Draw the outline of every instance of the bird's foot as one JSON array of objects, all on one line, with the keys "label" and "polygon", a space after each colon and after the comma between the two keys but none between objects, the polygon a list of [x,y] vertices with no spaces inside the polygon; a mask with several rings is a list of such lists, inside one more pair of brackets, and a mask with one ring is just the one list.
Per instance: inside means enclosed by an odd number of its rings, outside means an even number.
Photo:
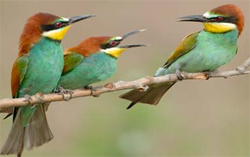
[{"label": "bird's foot", "polygon": [[[42,103],[44,103],[44,94],[40,92],[38,93],[36,93],[35,98],[39,100],[40,103],[39,104]],[[36,108],[38,104],[37,104],[33,104],[31,108],[31,109]]]},{"label": "bird's foot", "polygon": [[29,102],[27,103],[31,104],[32,99],[30,95],[26,94],[25,93],[23,102]]},{"label": "bird's foot", "polygon": [[212,76],[211,72],[204,72],[206,79],[207,80],[212,77]]},{"label": "bird's foot", "polygon": [[141,92],[144,92],[148,90],[149,86],[145,85],[142,84],[142,83],[138,83],[134,86],[136,86],[135,89]]},{"label": "bird's foot", "polygon": [[176,73],[178,80],[182,81],[185,77],[184,77],[183,73],[185,72],[183,72],[178,69],[177,68]]},{"label": "bird's foot", "polygon": [[89,85],[90,86],[84,86],[84,89],[88,90],[92,90],[90,91],[94,90],[94,87]]},{"label": "bird's foot", "polygon": [[[216,74],[219,73],[219,70],[217,69],[213,71],[204,71],[204,73],[207,81],[209,79]],[[225,76],[225,78],[226,78],[226,77]]]},{"label": "bird's foot", "polygon": [[73,90],[67,89],[62,88],[64,87],[59,86],[57,90],[55,90],[55,93],[59,93],[57,94],[62,95],[64,101],[69,101],[72,97],[73,93],[74,94]]},{"label": "bird's foot", "polygon": [[[30,95],[26,94],[24,96],[24,102],[28,102],[28,104],[31,104],[32,102],[32,97]],[[36,107],[38,105],[35,104],[33,105],[31,105],[31,107],[32,109]]]},{"label": "bird's foot", "polygon": [[94,93],[96,90],[93,86],[85,86],[84,89],[89,90],[90,90],[91,93],[90,94],[94,97],[98,97],[100,96]]}]

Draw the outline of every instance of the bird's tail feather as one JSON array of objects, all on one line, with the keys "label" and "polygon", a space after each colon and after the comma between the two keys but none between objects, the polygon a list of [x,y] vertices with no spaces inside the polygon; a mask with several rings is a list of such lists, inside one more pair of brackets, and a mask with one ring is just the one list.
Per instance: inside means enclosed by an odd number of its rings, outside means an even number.
[{"label": "bird's tail feather", "polygon": [[33,147],[37,147],[43,145],[43,144],[48,142],[53,139],[53,135],[49,127],[46,117],[43,105],[39,105],[38,109],[37,110],[32,117],[28,127],[25,128],[25,134],[24,141],[25,147],[27,150],[31,150]]},{"label": "bird's tail feather", "polygon": [[159,86],[155,87],[151,86],[147,91],[143,92],[141,92],[137,90],[133,90],[121,95],[120,98],[132,101],[132,103],[126,108],[128,109],[135,105],[135,104],[141,102],[139,103],[144,103],[152,105],[157,105],[162,97],[176,82],[172,82]]},{"label": "bird's tail feather", "polygon": [[12,127],[7,140],[2,148],[1,153],[1,155],[16,154],[20,153],[22,151],[23,145],[24,133],[24,129],[21,124],[20,111],[19,111],[12,126]]},{"label": "bird's tail feather", "polygon": [[42,145],[43,144],[48,142],[53,139],[53,135],[48,125],[43,105],[39,105],[36,111],[32,117],[28,125],[29,126],[23,127],[21,123],[21,118],[20,113],[21,115],[21,110],[19,110],[12,127],[7,140],[2,148],[1,153],[1,155],[16,154],[18,155],[16,156],[21,156],[24,146],[26,150],[30,150],[34,147],[37,147]]}]

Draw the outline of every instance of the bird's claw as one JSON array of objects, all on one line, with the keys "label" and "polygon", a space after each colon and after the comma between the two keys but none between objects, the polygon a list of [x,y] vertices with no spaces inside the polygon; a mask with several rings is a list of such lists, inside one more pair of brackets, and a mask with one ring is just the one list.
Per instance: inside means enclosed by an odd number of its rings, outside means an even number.
[{"label": "bird's claw", "polygon": [[32,99],[30,95],[26,94],[25,93],[23,102],[29,102],[27,103],[31,104]]},{"label": "bird's claw", "polygon": [[181,71],[179,70],[180,69],[176,70],[176,73],[178,80],[182,81],[184,78],[184,77]]},{"label": "bird's claw", "polygon": [[59,86],[57,90],[54,92],[57,93],[60,95],[62,95],[64,101],[68,101],[73,97],[71,96],[75,93],[71,90],[69,89],[64,89],[63,87]]},{"label": "bird's claw", "polygon": [[204,75],[205,73],[206,80],[207,80],[212,77],[212,76],[211,72],[205,72]]},{"label": "bird's claw", "polygon": [[94,87],[92,86],[85,86],[84,89],[89,90],[94,90]]},{"label": "bird's claw", "polygon": [[149,87],[150,86],[145,85],[144,87],[142,84],[138,84],[136,88],[138,91],[143,92],[147,91]]},{"label": "bird's claw", "polygon": [[[24,96],[24,100],[22,101],[27,102],[29,103],[27,104],[31,104],[32,101],[32,97],[30,95],[26,94]],[[35,108],[37,105],[38,104],[35,104],[31,105],[31,109]]]},{"label": "bird's claw", "polygon": [[[206,79],[207,80],[214,76],[215,75],[220,72],[217,68],[216,70],[212,71],[204,71],[204,72]],[[226,78],[228,77],[223,77]]]},{"label": "bird's claw", "polygon": [[84,89],[89,90],[90,90],[91,93],[89,94],[92,95],[94,97],[99,97],[99,95],[93,93],[97,90],[92,86],[85,86]]}]

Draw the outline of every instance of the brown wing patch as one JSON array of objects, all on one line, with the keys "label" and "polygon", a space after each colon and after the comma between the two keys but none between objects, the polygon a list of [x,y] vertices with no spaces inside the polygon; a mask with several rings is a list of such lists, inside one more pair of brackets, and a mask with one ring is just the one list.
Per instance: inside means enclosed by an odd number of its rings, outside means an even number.
[{"label": "brown wing patch", "polygon": [[15,97],[17,97],[18,90],[23,80],[25,75],[28,68],[28,61],[29,63],[28,57],[29,56],[25,55],[21,57],[20,57],[14,62],[11,75],[11,83],[12,95],[13,99]]}]

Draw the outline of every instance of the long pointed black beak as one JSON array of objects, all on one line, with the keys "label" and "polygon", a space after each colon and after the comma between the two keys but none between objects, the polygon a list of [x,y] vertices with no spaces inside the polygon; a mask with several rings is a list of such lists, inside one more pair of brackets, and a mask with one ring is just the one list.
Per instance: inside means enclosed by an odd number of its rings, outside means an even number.
[{"label": "long pointed black beak", "polygon": [[142,47],[146,46],[147,47],[151,46],[152,45],[140,44],[133,44],[129,45],[120,46],[117,48],[129,48]]},{"label": "long pointed black beak", "polygon": [[69,19],[69,24],[72,24],[85,19],[93,17],[96,17],[96,15],[85,15],[81,16],[77,16],[71,17]]},{"label": "long pointed black beak", "polygon": [[181,17],[179,21],[185,21],[200,22],[207,22],[208,21],[204,16],[200,15],[189,15],[191,16],[187,16]]},{"label": "long pointed black beak", "polygon": [[135,34],[145,31],[147,29],[140,29],[142,30],[138,30],[136,31],[130,32],[122,36],[122,40],[123,40],[128,37]]}]

